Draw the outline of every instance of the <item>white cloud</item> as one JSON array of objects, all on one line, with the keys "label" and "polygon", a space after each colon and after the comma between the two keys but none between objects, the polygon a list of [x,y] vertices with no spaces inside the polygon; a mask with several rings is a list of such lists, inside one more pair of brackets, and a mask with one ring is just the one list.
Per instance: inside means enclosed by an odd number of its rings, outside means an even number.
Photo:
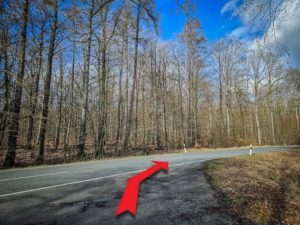
[{"label": "white cloud", "polygon": [[233,30],[228,36],[234,36],[238,38],[241,38],[248,34],[248,28],[245,26],[241,27],[239,27]]},{"label": "white cloud", "polygon": [[251,47],[255,41],[255,39],[252,35],[251,37],[249,29],[247,26],[243,26],[235,29],[229,34],[226,36],[234,37],[245,43],[248,48],[252,48]]},{"label": "white cloud", "polygon": [[237,0],[230,0],[229,2],[225,4],[223,8],[221,9],[221,13],[224,14],[224,12],[234,10],[236,9],[236,3],[239,1]]},{"label": "white cloud", "polygon": [[273,25],[271,25],[267,31],[264,36],[268,44],[276,51],[281,55],[294,66],[300,68],[300,31],[299,14],[300,0],[295,0],[297,1],[293,1],[293,4],[289,4],[285,9],[287,11],[275,20]]},{"label": "white cloud", "polygon": [[[285,61],[289,61],[289,63],[296,67],[300,68],[300,21],[299,23],[300,13],[299,9],[300,7],[300,0],[288,0],[278,9],[278,15],[274,21],[270,21],[266,26],[259,25],[260,21],[258,20],[261,18],[267,18],[268,15],[262,15],[256,20],[250,15],[246,13],[240,13],[241,8],[246,6],[232,7],[236,5],[237,0],[230,0],[222,9],[222,13],[229,10],[234,10],[231,15],[238,14],[244,23],[243,27],[238,27],[229,34],[229,36],[235,36],[241,40],[246,42],[249,48],[256,48],[257,46],[256,41],[266,44],[276,52],[285,58]],[[259,0],[253,0],[253,5],[252,7],[259,4]],[[254,34],[260,34],[260,37],[253,35]],[[287,52],[289,53],[290,57],[288,56]]]}]

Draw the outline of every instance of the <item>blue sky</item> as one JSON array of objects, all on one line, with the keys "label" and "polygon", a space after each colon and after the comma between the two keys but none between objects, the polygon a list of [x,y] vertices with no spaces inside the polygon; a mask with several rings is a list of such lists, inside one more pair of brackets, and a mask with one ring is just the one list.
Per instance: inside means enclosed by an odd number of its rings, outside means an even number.
[{"label": "blue sky", "polygon": [[[235,29],[241,26],[240,18],[224,18],[224,15],[222,15],[221,10],[228,1],[229,0],[200,0],[198,11],[196,16],[200,19],[202,25],[202,29],[206,38],[210,41],[213,41],[219,38],[223,37],[228,34]],[[160,26],[160,36],[166,40],[172,38],[174,33],[180,33],[184,24],[185,20],[183,15],[179,15],[174,13],[176,10],[175,0],[157,0],[156,5],[157,5],[157,9],[160,13],[161,17]]]},{"label": "blue sky", "polygon": [[[256,42],[262,42],[263,37],[268,37],[268,43],[274,46],[273,50],[282,56],[286,56],[291,65],[300,68],[300,26],[299,19],[300,15],[299,11],[300,5],[300,0],[285,1],[284,8],[278,8],[279,11],[284,12],[280,14],[276,20],[270,22],[274,25],[273,29],[269,27],[266,27],[260,30],[253,30],[253,24],[259,23],[260,17],[253,19],[249,13],[240,14],[238,10],[240,5],[245,1],[241,0],[199,0],[199,7],[196,16],[201,21],[203,34],[209,42],[212,42],[227,35],[234,36],[247,44],[248,48],[254,48],[257,46]],[[180,33],[185,23],[184,15],[179,15],[174,12],[177,11],[176,0],[156,0],[156,8],[161,16],[159,36],[163,39],[166,40],[174,38],[174,34]],[[252,6],[249,10],[256,9],[260,4],[260,0],[252,0]],[[279,42],[287,51],[286,53],[282,53],[278,47],[276,47]],[[226,13],[228,15],[238,15],[234,17],[229,16],[225,17]],[[180,0],[180,2],[184,2],[184,0]],[[244,21],[242,23],[240,18]]]}]

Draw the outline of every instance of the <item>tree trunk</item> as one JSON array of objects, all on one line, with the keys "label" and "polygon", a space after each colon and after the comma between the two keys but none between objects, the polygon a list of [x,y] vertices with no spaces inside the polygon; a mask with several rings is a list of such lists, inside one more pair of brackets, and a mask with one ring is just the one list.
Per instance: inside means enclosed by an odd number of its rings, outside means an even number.
[{"label": "tree trunk", "polygon": [[[200,128],[199,121],[200,121],[198,117],[198,100],[199,100],[198,96],[199,78],[198,73],[197,71],[194,78],[194,82],[192,83],[193,87],[193,104],[194,102],[193,113],[194,130],[193,135],[194,133],[193,139],[193,143],[191,144],[194,144],[196,140],[198,140],[200,137]],[[207,126],[208,128],[209,130],[209,126]]]},{"label": "tree trunk", "polygon": [[[0,120],[1,118],[0,126],[0,130],[1,134],[0,139],[0,146],[2,146],[2,143],[5,135],[5,131],[8,125],[9,125],[8,118],[9,112],[11,111],[10,106],[10,102],[11,84],[11,80],[9,75],[10,73],[9,63],[8,60],[9,60],[8,53],[7,44],[8,46],[8,40],[7,35],[6,37],[3,30],[3,37],[4,35],[2,42],[2,49],[4,61],[4,78],[5,94],[4,92],[5,103],[2,112],[0,112]],[[1,54],[0,56],[1,58]]]},{"label": "tree trunk", "polygon": [[168,151],[169,147],[168,138],[167,119],[167,115],[166,104],[166,99],[167,95],[166,91],[167,87],[166,72],[164,69],[163,84],[163,111],[164,121],[164,125],[165,147],[164,149]]},{"label": "tree trunk", "polygon": [[179,110],[179,115],[180,125],[179,130],[180,138],[180,142],[178,147],[180,148],[184,145],[182,144],[186,144],[186,131],[184,123],[184,118],[183,105],[182,92],[181,75],[180,66],[178,62],[178,74],[179,78],[178,79],[178,91],[179,89],[178,98],[178,104],[180,109]]},{"label": "tree trunk", "polygon": [[22,26],[20,43],[21,47],[18,68],[17,82],[12,113],[12,117],[11,122],[9,129],[8,140],[8,145],[7,152],[3,166],[6,167],[14,167],[15,162],[17,139],[19,128],[19,120],[21,105],[22,95],[23,81],[25,70],[25,58],[27,39],[27,29],[29,9],[29,0],[24,0],[23,5]]},{"label": "tree trunk", "polygon": [[272,135],[273,145],[276,145],[275,133],[274,122],[273,110],[271,108],[270,112],[271,118],[270,116],[271,122],[271,129]]},{"label": "tree trunk", "polygon": [[122,49],[121,47],[120,64],[119,78],[118,85],[119,85],[118,90],[118,97],[117,116],[117,134],[116,134],[114,151],[116,156],[120,155],[119,154],[119,145],[122,132],[121,125],[121,106],[123,101],[122,94],[122,80],[123,70],[123,66],[124,58],[123,60],[124,50],[124,38],[123,36]]},{"label": "tree trunk", "polygon": [[219,74],[219,106],[220,122],[220,129],[219,133],[221,141],[221,144],[224,145],[223,132],[224,127],[223,116],[223,94],[222,77],[222,65],[220,61],[218,62]]},{"label": "tree trunk", "polygon": [[212,117],[212,112],[213,108],[212,110],[213,107],[211,103],[210,102],[209,111],[209,135],[211,138],[212,134],[212,129],[213,125],[212,120],[213,122]]},{"label": "tree trunk", "polygon": [[251,133],[251,144],[253,142],[254,138],[254,129],[253,118],[251,109],[250,109],[248,110],[247,110],[249,114],[250,129]]},{"label": "tree trunk", "polygon": [[125,133],[125,137],[123,147],[125,151],[128,149],[128,144],[130,136],[132,123],[133,119],[133,107],[135,95],[135,91],[137,75],[137,71],[138,55],[139,29],[140,17],[140,13],[141,7],[140,3],[139,3],[137,11],[136,27],[135,40],[135,46],[134,65],[133,78],[131,94],[130,101],[128,116],[126,129]]},{"label": "tree trunk", "polygon": [[160,84],[159,86],[160,78],[160,69],[161,71],[160,64],[157,69],[158,59],[156,46],[154,46],[154,70],[152,73],[153,79],[154,93],[155,99],[154,97],[155,105],[155,123],[156,145],[157,149],[159,149],[161,145],[161,138],[160,121],[161,117],[160,108],[161,103],[160,98]]},{"label": "tree trunk", "polygon": [[78,150],[77,157],[83,157],[84,155],[84,150],[86,142],[86,129],[87,119],[88,101],[88,97],[89,77],[90,60],[91,48],[91,44],[92,28],[94,5],[94,0],[92,0],[89,14],[88,31],[86,45],[85,57],[84,61],[83,82],[83,88],[82,86],[83,92],[82,96],[83,94],[81,109],[81,121],[80,132]]},{"label": "tree trunk", "polygon": [[226,117],[227,133],[227,141],[226,139],[227,146],[225,147],[228,147],[230,143],[231,134],[230,123],[231,122],[230,119],[230,90],[229,75],[226,68],[225,80],[225,84],[226,102]]},{"label": "tree trunk", "polygon": [[[66,153],[69,146],[70,133],[71,125],[73,118],[73,114],[74,96],[74,92],[75,74],[75,54],[76,50],[75,41],[75,32],[73,31],[74,32],[73,35],[74,35],[73,42],[72,60],[71,75],[71,79],[70,98],[70,103],[69,114],[66,131],[64,142],[64,161],[65,163],[67,159],[66,157]],[[73,27],[75,26],[73,22]]]},{"label": "tree trunk", "polygon": [[[34,83],[34,87],[32,99],[29,100],[32,102],[30,111],[31,111],[29,119],[29,124],[28,129],[27,140],[26,149],[30,149],[31,147],[31,142],[33,138],[34,120],[35,115],[36,117],[36,111],[37,103],[39,88],[39,83],[42,65],[42,60],[44,36],[44,28],[45,24],[44,23],[41,29],[42,29],[40,35],[39,51],[38,60],[38,65],[37,70],[34,77],[35,79]],[[32,156],[34,157],[34,155],[32,152]]]},{"label": "tree trunk", "polygon": [[58,97],[58,120],[56,134],[55,146],[55,150],[57,150],[60,142],[61,125],[62,119],[62,110],[63,92],[63,56],[61,51],[60,60],[60,72],[59,85],[60,95]]},{"label": "tree trunk", "polygon": [[145,98],[145,75],[143,76],[142,93],[142,117],[143,129],[142,146],[143,150],[145,151],[146,134],[146,115]]},{"label": "tree trunk", "polygon": [[53,21],[51,29],[51,34],[50,39],[48,56],[47,63],[46,76],[44,84],[43,106],[42,111],[42,118],[40,124],[39,136],[38,141],[38,155],[36,159],[36,163],[42,163],[44,159],[44,147],[46,128],[48,118],[49,106],[50,91],[52,74],[52,64],[54,55],[55,43],[57,27],[58,7],[58,0],[55,0],[53,3],[54,14],[53,17]]},{"label": "tree trunk", "polygon": [[299,96],[296,101],[296,123],[298,135],[300,133],[300,129],[299,118]]},{"label": "tree trunk", "polygon": [[139,86],[140,72],[136,83],[136,89],[135,106],[135,121],[134,138],[134,148],[138,147],[137,146],[138,130],[138,113],[139,97]]},{"label": "tree trunk", "polygon": [[99,107],[98,122],[99,120],[98,127],[98,141],[96,157],[104,157],[105,134],[107,116],[106,115],[107,108],[106,83],[106,43],[106,27],[105,22],[102,26],[103,37],[101,49],[101,77],[99,77],[99,81],[102,81],[99,85],[100,90],[98,92],[102,94],[99,97]]},{"label": "tree trunk", "polygon": [[259,145],[263,144],[262,143],[261,138],[261,132],[259,119],[258,114],[258,104],[256,101],[255,106],[255,116],[257,128],[257,133]]},{"label": "tree trunk", "polygon": [[[161,141],[160,124],[160,119],[161,115],[160,110],[160,104],[159,97],[160,99],[159,92],[158,88],[156,88],[155,91],[155,100],[156,98],[155,105],[155,117],[156,133],[155,131],[156,135],[156,143],[157,149],[159,149],[161,145]],[[157,82],[155,82],[156,87],[158,86]]]}]

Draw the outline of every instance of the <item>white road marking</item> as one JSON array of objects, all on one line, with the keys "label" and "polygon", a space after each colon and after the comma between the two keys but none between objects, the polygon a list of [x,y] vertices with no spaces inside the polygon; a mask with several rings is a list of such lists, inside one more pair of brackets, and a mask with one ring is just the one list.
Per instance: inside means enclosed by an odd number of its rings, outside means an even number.
[{"label": "white road marking", "polygon": [[[101,177],[84,180],[72,182],[67,183],[63,184],[56,185],[40,188],[23,191],[6,194],[0,195],[0,198],[14,195],[27,193],[37,191],[49,189],[75,184],[83,183],[93,181],[104,179],[112,177],[120,176],[128,174],[140,172],[145,170],[143,169],[144,170],[139,170],[133,171],[117,174]],[[229,156],[225,157],[216,157],[205,159],[193,161],[186,162],[182,163],[174,164],[169,165],[169,167],[176,166],[193,163],[207,161],[213,159],[224,158],[231,157],[233,156]]]},{"label": "white road marking", "polygon": [[0,182],[7,181],[22,179],[32,178],[37,177],[47,176],[60,174],[67,173],[68,173],[68,171],[64,171],[64,172],[51,173],[47,174],[36,175],[30,176],[20,177],[5,179],[0,180]]},{"label": "white road marking", "polygon": [[87,182],[92,181],[108,178],[112,177],[119,176],[127,174],[139,172],[144,171],[142,170],[138,170],[134,171],[128,172],[117,174],[116,174],[108,176],[101,177],[95,178],[84,180],[72,182],[67,183],[63,184],[56,185],[40,188],[34,189],[23,191],[17,192],[1,195],[0,196],[0,197],[4,197],[9,196],[20,194],[32,192],[36,191],[49,189],[59,187],[75,184]]}]

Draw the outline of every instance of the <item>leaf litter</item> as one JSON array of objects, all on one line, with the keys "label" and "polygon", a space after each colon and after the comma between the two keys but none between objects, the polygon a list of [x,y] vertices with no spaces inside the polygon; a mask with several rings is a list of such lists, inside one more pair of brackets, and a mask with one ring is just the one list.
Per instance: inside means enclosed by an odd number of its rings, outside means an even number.
[{"label": "leaf litter", "polygon": [[212,183],[217,189],[223,193],[228,204],[228,213],[239,218],[238,224],[300,224],[300,150],[291,150],[287,151],[275,152],[261,154],[257,154],[250,156],[242,156],[223,159],[207,162],[205,171],[211,178]]}]

